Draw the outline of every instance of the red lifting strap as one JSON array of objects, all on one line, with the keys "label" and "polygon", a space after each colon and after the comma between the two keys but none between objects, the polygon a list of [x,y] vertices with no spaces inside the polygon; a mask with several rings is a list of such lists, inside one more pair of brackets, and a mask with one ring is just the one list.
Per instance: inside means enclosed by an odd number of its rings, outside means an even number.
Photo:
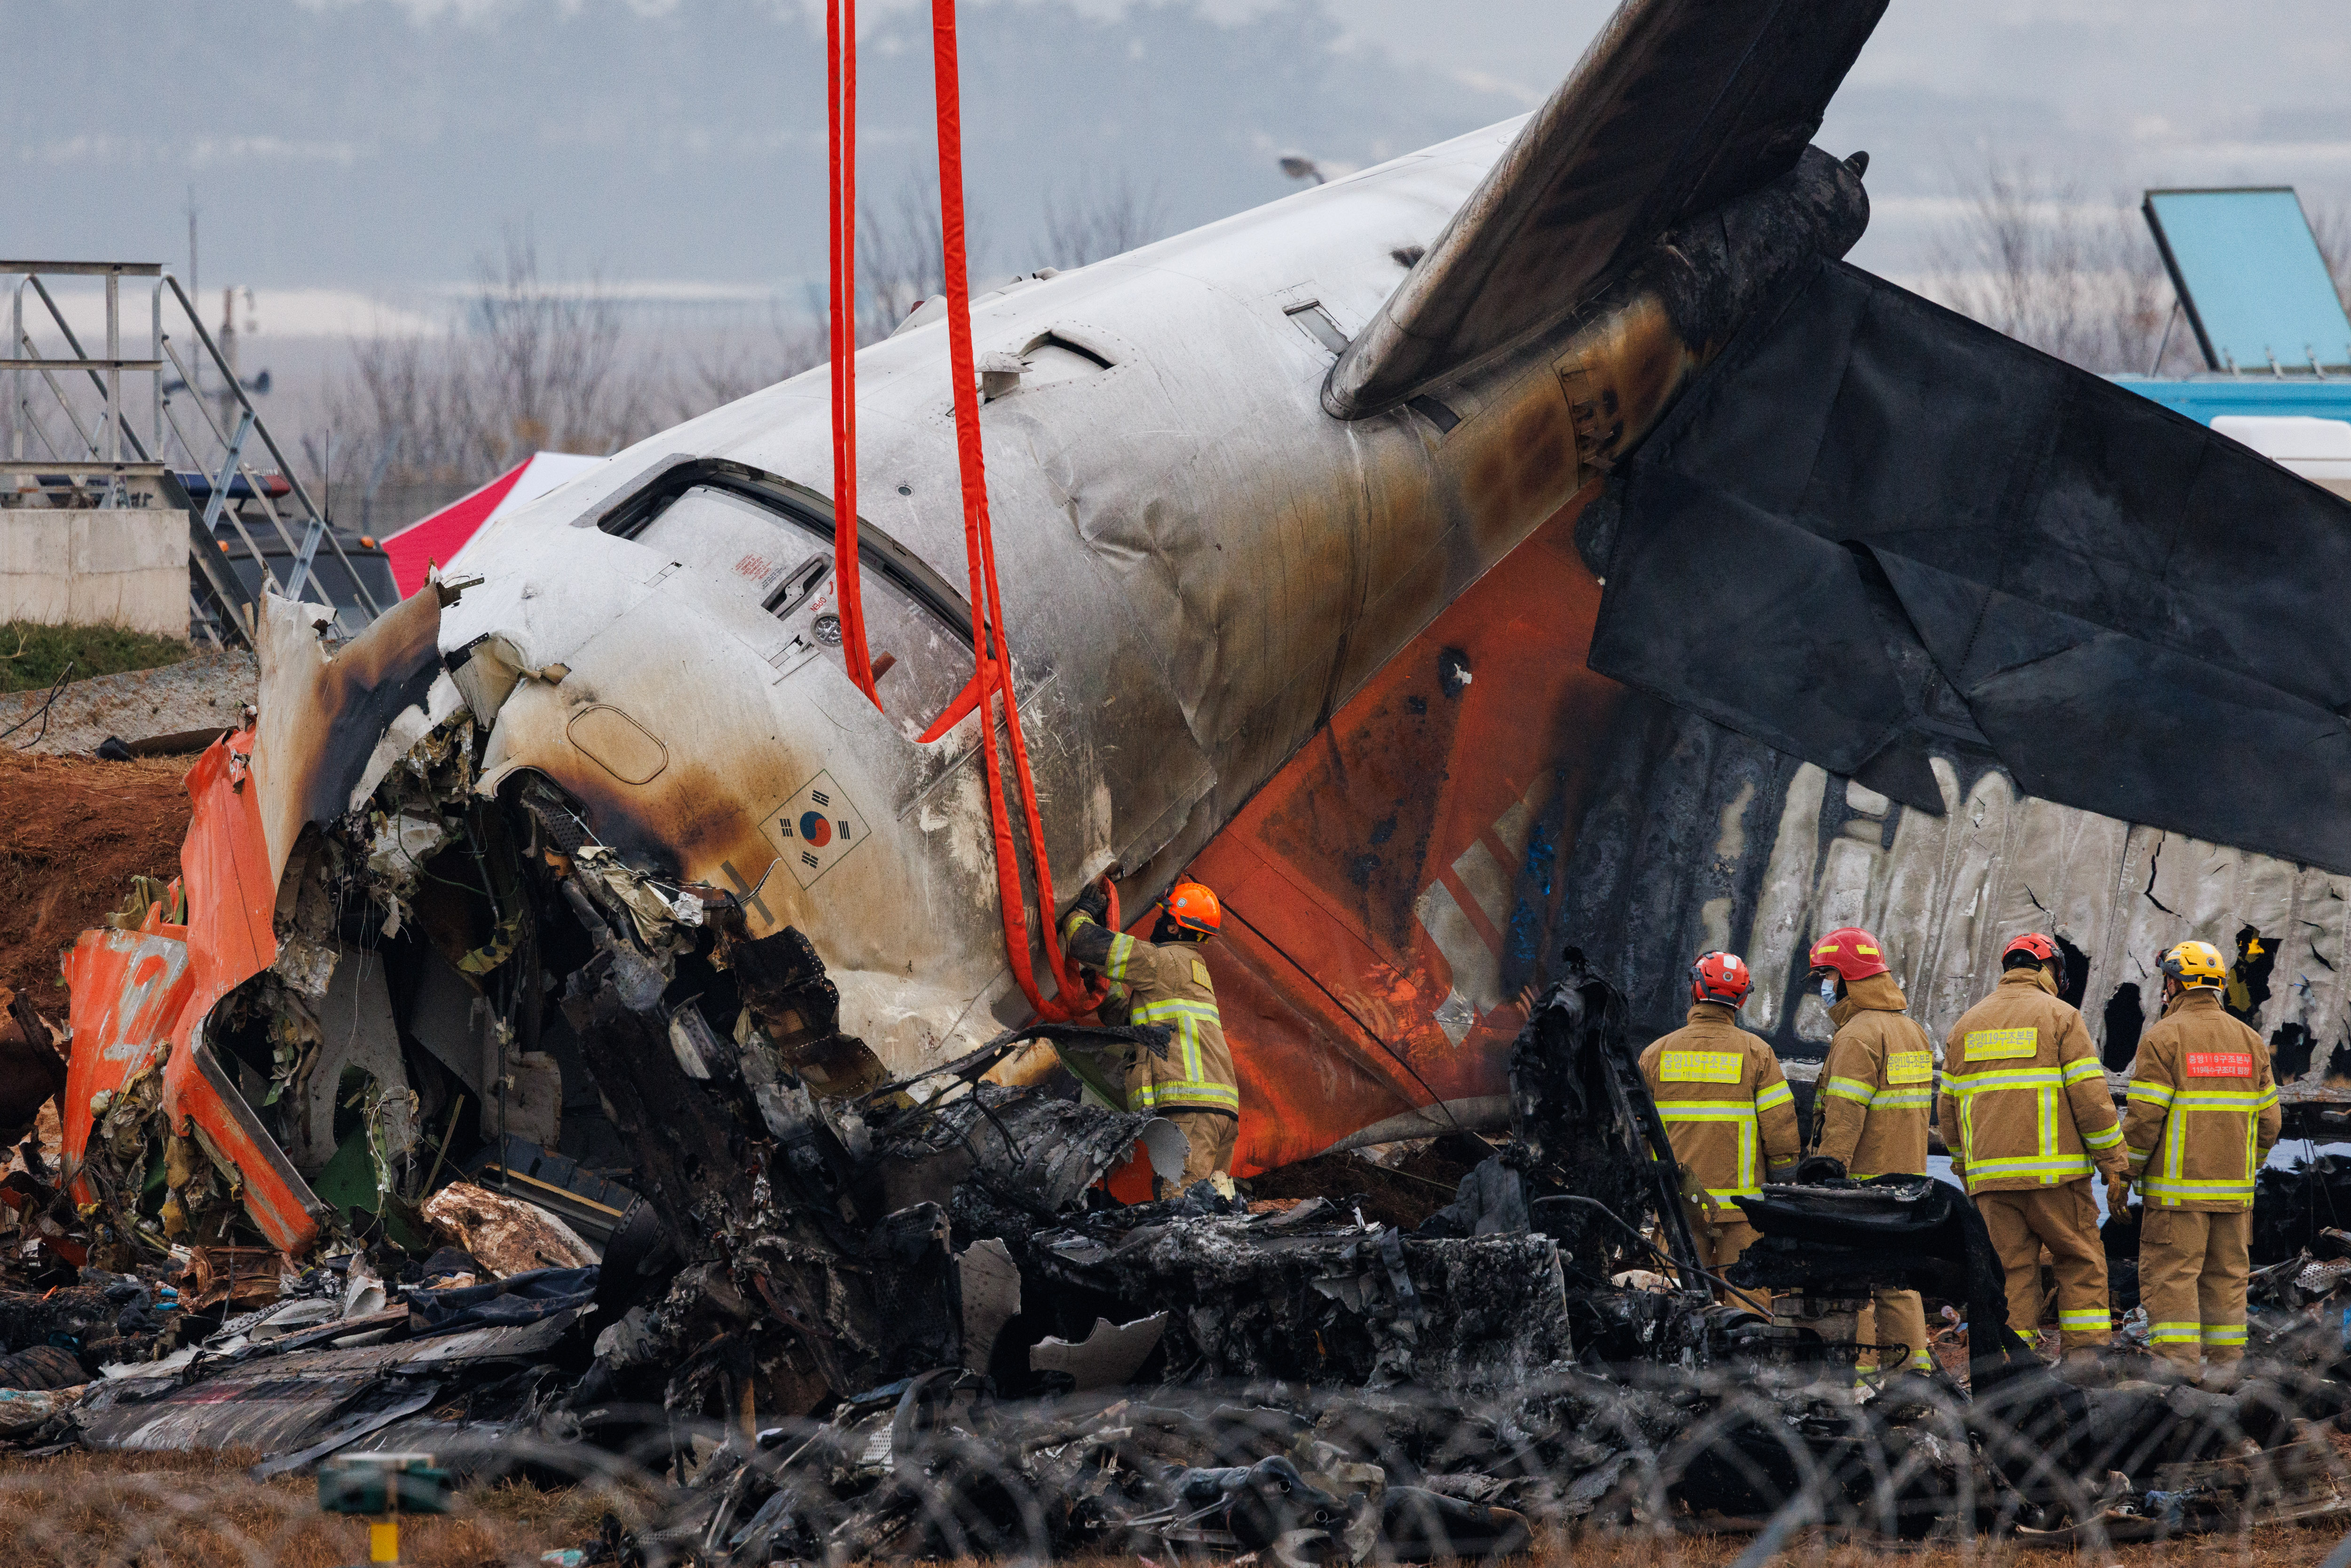
[{"label": "red lifting strap", "polygon": [[855,324],[856,24],[855,0],[827,0],[830,229],[830,320],[835,528],[835,582],[845,664],[850,680],[879,707],[862,612],[856,480]]},{"label": "red lifting strap", "polygon": [[[1064,1022],[1092,1012],[1108,990],[1077,984],[1050,928],[1043,944],[1058,995],[1046,998],[1034,972],[1015,840],[997,745],[994,698],[1000,699],[1029,843],[1032,849],[1039,908],[1049,924],[1058,904],[1015,693],[990,526],[978,414],[967,271],[955,0],[933,0],[937,134],[951,372],[970,591],[975,675],[920,738],[927,744],[977,711],[987,748],[986,774],[1007,959],[1025,996],[1043,1019]],[[831,340],[835,476],[836,564],[844,650],[852,679],[875,701],[859,594],[856,545],[853,266],[855,46],[854,0],[828,0],[828,28],[831,175]]]}]

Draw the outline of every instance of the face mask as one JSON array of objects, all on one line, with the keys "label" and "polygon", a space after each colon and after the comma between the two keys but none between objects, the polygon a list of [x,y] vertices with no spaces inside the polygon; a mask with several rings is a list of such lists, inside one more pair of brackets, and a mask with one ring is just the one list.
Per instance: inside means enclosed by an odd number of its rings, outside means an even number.
[{"label": "face mask", "polygon": [[1833,977],[1822,979],[1819,987],[1821,998],[1825,1006],[1834,1007],[1839,999],[1837,994],[1837,981]]}]

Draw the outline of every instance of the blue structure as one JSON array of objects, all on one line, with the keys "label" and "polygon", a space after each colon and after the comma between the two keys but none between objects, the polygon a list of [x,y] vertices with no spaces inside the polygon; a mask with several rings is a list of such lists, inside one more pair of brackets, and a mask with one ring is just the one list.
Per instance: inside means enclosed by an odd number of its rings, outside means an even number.
[{"label": "blue structure", "polygon": [[2209,369],[2244,372],[2351,368],[2351,325],[2297,196],[2290,187],[2147,191],[2142,208]]},{"label": "blue structure", "polygon": [[2115,376],[2112,381],[2209,426],[2215,417],[2226,415],[2273,416],[2300,415],[2351,421],[2351,378],[2320,380],[2314,376],[2280,377],[2266,374],[2164,380],[2139,376]]}]

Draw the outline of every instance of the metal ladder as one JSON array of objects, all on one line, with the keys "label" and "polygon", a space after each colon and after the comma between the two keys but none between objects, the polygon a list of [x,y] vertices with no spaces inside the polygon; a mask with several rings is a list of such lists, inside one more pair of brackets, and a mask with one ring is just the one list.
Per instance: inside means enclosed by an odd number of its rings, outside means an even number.
[{"label": "metal ladder", "polygon": [[[333,553],[357,592],[359,616],[371,621],[384,611],[281,451],[180,283],[160,263],[0,261],[0,281],[12,277],[9,340],[0,365],[12,377],[6,409],[7,455],[0,461],[0,507],[104,508],[171,507],[189,517],[191,636],[214,646],[253,644],[258,601],[225,559],[224,525],[241,542],[266,583],[287,596],[336,607],[315,566],[321,545]],[[105,281],[105,352],[94,357],[84,349],[44,278],[94,276]],[[123,357],[120,293],[123,278],[152,278],[147,356]],[[125,411],[125,373],[146,380],[146,434]],[[175,451],[208,484],[201,509],[171,460]],[[256,540],[273,532],[290,564],[281,578]],[[67,354],[43,354],[33,334],[37,329],[63,342]],[[219,386],[220,413],[215,415],[202,377],[208,365]],[[286,495],[273,498],[267,480],[282,476]],[[255,442],[275,465],[274,473],[256,459]]]}]

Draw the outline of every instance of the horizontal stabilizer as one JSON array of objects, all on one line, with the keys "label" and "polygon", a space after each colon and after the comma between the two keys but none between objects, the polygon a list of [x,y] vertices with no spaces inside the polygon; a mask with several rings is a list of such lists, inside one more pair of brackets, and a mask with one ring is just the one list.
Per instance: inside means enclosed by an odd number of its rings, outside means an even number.
[{"label": "horizontal stabilizer", "polygon": [[1990,757],[2033,797],[2351,874],[2351,648],[2339,589],[2351,576],[2351,505],[2197,423],[1846,265],[1817,262],[1813,273],[1774,314],[1753,319],[1621,469],[1615,495],[1579,541],[1605,582],[1592,668],[1908,803],[1942,810],[1930,757]]},{"label": "horizontal stabilizer", "polygon": [[1427,384],[1556,322],[1664,231],[1788,172],[1817,128],[1826,104],[1883,13],[1886,0],[1625,0],[1569,78],[1533,117],[1424,257],[1334,367],[1323,401],[1332,414],[1353,419],[1391,408]]}]

